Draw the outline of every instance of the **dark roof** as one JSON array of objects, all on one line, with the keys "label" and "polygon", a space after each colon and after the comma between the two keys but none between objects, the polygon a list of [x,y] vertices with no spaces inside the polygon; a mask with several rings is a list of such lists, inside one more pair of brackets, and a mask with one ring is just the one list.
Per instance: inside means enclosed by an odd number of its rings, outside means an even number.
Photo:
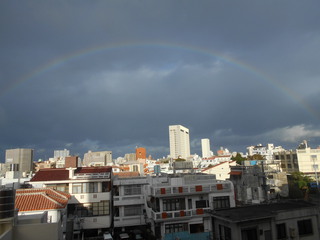
[{"label": "dark roof", "polygon": [[69,171],[63,168],[57,168],[55,169],[49,168],[45,169],[41,169],[37,172],[35,174],[30,181],[32,182],[35,181],[51,181],[64,180],[68,180],[69,178]]},{"label": "dark roof", "polygon": [[276,203],[265,204],[253,205],[243,207],[229,208],[231,209],[216,210],[213,214],[214,217],[221,218],[233,222],[237,222],[255,220],[263,218],[269,218],[274,216],[278,213],[282,211],[286,211],[295,210],[303,208],[317,207],[313,204],[305,201],[299,200],[301,201],[288,201]]},{"label": "dark roof", "polygon": [[75,174],[82,173],[97,173],[110,172],[112,171],[112,167],[108,166],[99,166],[95,167],[79,167],[75,170]]},{"label": "dark roof", "polygon": [[[48,168],[44,169],[41,169],[37,172],[35,174],[31,180],[30,181],[30,182],[41,181],[52,181],[69,180],[69,170],[65,168]],[[99,167],[80,167],[75,170],[75,175],[80,174],[93,173],[97,173],[112,172],[112,167],[108,166],[103,166]]]}]

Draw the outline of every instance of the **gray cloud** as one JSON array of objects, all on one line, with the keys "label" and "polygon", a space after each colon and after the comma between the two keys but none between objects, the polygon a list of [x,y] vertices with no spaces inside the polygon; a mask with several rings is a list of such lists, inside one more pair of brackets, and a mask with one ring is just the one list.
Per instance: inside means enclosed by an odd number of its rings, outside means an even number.
[{"label": "gray cloud", "polygon": [[193,153],[200,153],[200,138],[211,138],[213,149],[222,146],[235,151],[244,151],[247,145],[275,141],[276,145],[295,147],[302,138],[310,139],[315,146],[319,145],[319,94],[318,81],[320,74],[318,65],[320,29],[319,2],[315,1],[302,2],[298,1],[204,1],[200,2],[190,1],[131,1],[126,3],[119,1],[40,1],[1,1],[0,6],[1,62],[0,77],[0,149],[2,154],[6,148],[21,147],[31,147],[37,149],[36,158],[44,158],[52,155],[54,149],[70,148],[72,153],[81,155],[89,150],[112,150],[115,158],[134,151],[135,146],[144,146],[152,156],[161,157],[168,154],[168,124],[182,124],[190,129]]}]

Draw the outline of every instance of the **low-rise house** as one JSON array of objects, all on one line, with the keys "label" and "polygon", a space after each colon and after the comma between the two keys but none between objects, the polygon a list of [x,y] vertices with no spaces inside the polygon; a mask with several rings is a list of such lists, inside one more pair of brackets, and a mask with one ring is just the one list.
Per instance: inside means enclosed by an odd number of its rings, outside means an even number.
[{"label": "low-rise house", "polygon": [[214,174],[218,180],[226,180],[230,178],[230,166],[236,166],[236,161],[226,161],[228,162],[223,162],[213,166],[211,166],[202,170],[201,172],[203,173],[210,174]]},{"label": "low-rise house", "polygon": [[213,223],[214,227],[213,228],[214,239],[227,240],[261,240],[290,239],[310,240],[319,239],[319,208],[316,206],[310,203],[302,201],[286,201],[288,202],[255,205],[226,209],[222,211],[218,210],[212,213]]}]

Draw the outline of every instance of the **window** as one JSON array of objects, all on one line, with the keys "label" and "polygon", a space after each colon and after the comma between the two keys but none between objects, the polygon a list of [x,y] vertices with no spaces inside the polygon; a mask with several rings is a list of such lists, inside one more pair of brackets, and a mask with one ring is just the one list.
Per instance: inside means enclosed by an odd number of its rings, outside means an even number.
[{"label": "window", "polygon": [[111,188],[111,184],[110,181],[106,181],[108,182],[102,182],[102,192],[110,192]]},{"label": "window", "polygon": [[67,184],[54,184],[46,185],[47,188],[51,188],[55,190],[61,191],[67,193],[69,193],[69,184],[65,183]]},{"label": "window", "polygon": [[193,233],[199,233],[204,232],[204,227],[203,223],[199,224],[190,224],[190,231],[191,235]]},{"label": "window", "polygon": [[91,182],[89,183],[73,183],[72,186],[72,192],[73,194],[86,193],[94,193],[98,192],[98,182]]},{"label": "window", "polygon": [[125,185],[124,188],[124,195],[137,195],[141,194],[141,185]]},{"label": "window", "polygon": [[188,223],[179,223],[177,224],[169,224],[165,225],[165,232],[166,234],[170,233],[179,232],[188,231]]},{"label": "window", "polygon": [[251,228],[249,229],[242,229],[241,232],[241,236],[242,238],[240,239],[245,240],[258,240],[257,228]]},{"label": "window", "polygon": [[204,208],[209,207],[208,202],[208,200],[197,200],[196,203],[196,208]]},{"label": "window", "polygon": [[92,210],[93,216],[109,215],[110,213],[110,206],[109,201],[104,200],[106,201],[95,202],[97,203],[92,203]]},{"label": "window", "polygon": [[124,206],[124,216],[131,216],[140,215],[142,214],[141,205],[132,205],[130,206]]},{"label": "window", "polygon": [[216,209],[230,208],[230,200],[228,196],[224,196],[222,197],[213,197],[213,208]]},{"label": "window", "polygon": [[312,226],[312,222],[311,219],[305,219],[307,220],[302,220],[297,222],[298,224],[298,226],[299,236],[303,235],[312,234],[313,232]]},{"label": "window", "polygon": [[277,239],[286,239],[287,234],[286,233],[286,227],[285,223],[281,223],[283,224],[278,224],[276,225],[277,231]]},{"label": "window", "polygon": [[88,217],[105,215],[109,215],[110,213],[110,202],[108,201],[102,201],[100,202],[92,203],[76,204],[72,204],[68,205],[68,218],[71,214],[73,216],[84,217]]},{"label": "window", "polygon": [[181,210],[185,210],[185,199],[183,198],[175,198],[173,199],[164,199],[163,202],[163,211],[172,211]]}]

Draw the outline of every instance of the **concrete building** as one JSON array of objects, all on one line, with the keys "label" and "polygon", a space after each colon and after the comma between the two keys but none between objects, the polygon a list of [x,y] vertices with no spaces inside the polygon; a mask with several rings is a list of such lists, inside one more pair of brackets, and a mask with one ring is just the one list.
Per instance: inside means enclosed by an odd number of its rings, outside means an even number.
[{"label": "concrete building", "polygon": [[273,164],[267,165],[263,159],[262,161],[246,161],[245,165],[230,166],[230,181],[232,181],[234,185],[237,205],[250,204],[257,204],[268,201],[274,199],[278,197],[288,197],[289,193],[288,181],[285,172],[281,172],[279,166]]},{"label": "concrete building", "polygon": [[256,154],[263,156],[265,160],[272,161],[273,159],[273,154],[279,152],[283,151],[284,149],[280,146],[275,147],[274,144],[270,144],[270,143],[266,145],[268,146],[264,146],[261,144],[259,144],[255,146],[251,146],[247,147],[248,152],[247,153],[248,156],[252,156]]},{"label": "concrete building", "polygon": [[169,135],[170,153],[170,157],[176,159],[180,157],[184,159],[186,159],[191,156],[190,155],[190,142],[189,129],[181,125],[170,125],[169,128]]},{"label": "concrete building", "polygon": [[[114,196],[113,195],[114,217],[114,225],[115,231],[119,231],[124,228],[126,232],[129,232],[132,228],[144,225],[146,225],[146,221],[144,213],[145,205],[145,194],[144,187],[147,183],[146,177],[135,176],[135,173],[123,172],[116,175],[113,180]],[[134,177],[130,177],[133,175]]]},{"label": "concrete building", "polygon": [[68,193],[72,196],[68,203],[67,220],[68,229],[73,229],[75,239],[85,237],[98,236],[98,234],[106,230],[110,230],[112,222],[112,200],[111,187],[112,167],[77,167],[79,168],[57,169],[42,169],[36,173],[29,183],[36,188],[50,188]]},{"label": "concrete building", "polygon": [[107,166],[110,164],[112,164],[112,151],[102,151],[96,152],[88,151],[88,153],[85,153],[84,156],[82,165],[85,166],[89,167],[92,166]]},{"label": "concrete building", "polygon": [[201,139],[202,154],[202,158],[207,158],[211,157],[210,142],[211,141],[207,138],[205,139]]},{"label": "concrete building", "polygon": [[257,240],[292,239],[310,240],[319,239],[319,208],[316,206],[310,203],[302,201],[289,201],[285,202],[256,205],[226,209],[220,211],[218,210],[212,213],[213,221],[213,231],[214,239],[235,240],[248,240],[246,239]]},{"label": "concrete building", "polygon": [[221,208],[235,207],[233,183],[226,181],[217,181],[214,175],[200,174],[174,174],[172,175],[162,174],[157,177],[147,176],[147,184],[145,188],[147,198],[146,201],[146,208],[147,222],[151,227],[153,234],[159,238],[168,240],[181,239],[209,239],[212,230],[211,215],[212,211]]},{"label": "concrete building", "polygon": [[5,163],[9,165],[8,166],[11,164],[18,164],[19,172],[24,173],[28,173],[32,171],[34,171],[33,154],[33,149],[28,149],[18,148],[16,149],[10,149],[6,150],[5,157]]}]

